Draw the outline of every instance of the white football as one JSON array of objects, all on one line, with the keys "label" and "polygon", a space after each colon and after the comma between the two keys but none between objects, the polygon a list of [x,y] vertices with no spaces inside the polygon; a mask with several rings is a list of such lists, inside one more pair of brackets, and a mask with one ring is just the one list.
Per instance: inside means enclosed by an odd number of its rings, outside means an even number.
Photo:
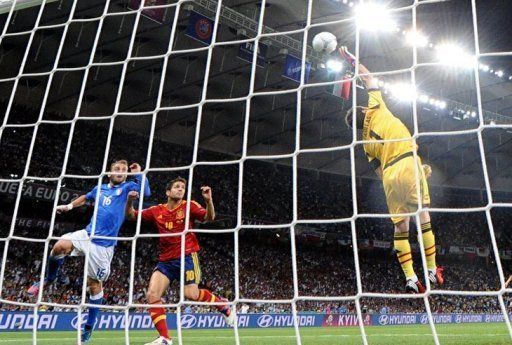
[{"label": "white football", "polygon": [[329,32],[321,32],[314,37],[312,42],[314,50],[321,53],[329,54],[335,50],[337,46],[337,41],[336,36]]}]

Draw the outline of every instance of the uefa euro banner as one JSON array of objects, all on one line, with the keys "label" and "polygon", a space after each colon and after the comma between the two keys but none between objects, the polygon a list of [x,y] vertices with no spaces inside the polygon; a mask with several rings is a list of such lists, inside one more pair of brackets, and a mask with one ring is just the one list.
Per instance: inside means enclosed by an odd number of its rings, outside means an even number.
[{"label": "uefa euro banner", "polygon": [[[130,313],[127,321],[125,313],[102,313],[95,327],[100,330],[123,330],[128,322],[129,329],[136,330],[153,329],[153,324],[148,313]],[[81,321],[79,324],[77,314],[72,312],[39,312],[37,320],[37,327],[39,331],[72,331],[77,329],[77,325],[86,323],[87,314],[83,312]],[[297,318],[299,327],[347,327],[360,325],[356,314],[334,314],[300,313]],[[238,319],[238,328],[263,328],[290,327],[294,326],[292,314],[239,314]],[[363,325],[368,326],[404,325],[411,324],[428,324],[428,316],[424,313],[416,314],[363,314]],[[25,331],[31,331],[34,326],[34,314],[30,312],[0,312],[0,332]],[[502,314],[433,314],[434,322],[438,324],[459,323],[486,323],[505,322]],[[215,329],[227,327],[222,316],[218,314],[182,314],[181,323],[183,329]],[[167,320],[170,329],[176,329],[176,314],[169,314]]]}]

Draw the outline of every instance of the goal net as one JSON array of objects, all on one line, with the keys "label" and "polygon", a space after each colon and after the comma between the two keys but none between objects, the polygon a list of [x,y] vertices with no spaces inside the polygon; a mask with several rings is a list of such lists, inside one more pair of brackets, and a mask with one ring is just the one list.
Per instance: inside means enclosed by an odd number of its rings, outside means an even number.
[{"label": "goal net", "polygon": [[[231,333],[215,334],[217,343],[242,343],[262,337],[306,344],[319,337],[329,343],[340,341],[340,333],[305,333],[307,327],[356,326],[358,331],[349,335],[365,345],[374,342],[368,326],[406,324],[409,316],[428,329],[434,344],[443,343],[436,326],[441,323],[500,322],[504,341],[512,338],[506,283],[512,241],[507,233],[507,209],[512,206],[509,170],[512,117],[506,114],[512,70],[507,70],[512,47],[488,44],[494,33],[480,17],[491,15],[483,1],[407,0],[390,2],[329,0],[272,1],[198,0],[120,0],[75,1],[0,0],[1,23],[0,50],[1,159],[0,164],[1,219],[0,330],[32,330],[31,339],[13,340],[41,343],[43,330],[56,330],[68,312],[78,342],[89,306],[86,271],[90,258],[66,258],[55,284],[44,284],[51,247],[66,233],[84,228],[92,218],[92,238],[102,238],[95,234],[98,205],[94,203],[62,215],[55,209],[106,182],[112,159],[121,158],[142,164],[142,191],[151,186],[151,196],[141,194],[136,203],[139,209],[166,202],[165,185],[178,175],[187,179],[186,199],[202,202],[200,186],[211,185],[218,217],[214,222],[189,229],[190,210],[187,206],[185,231],[179,234],[184,258],[186,233],[196,233],[203,250],[199,255],[205,279],[202,284],[227,299],[238,320]],[[361,130],[344,125],[346,111],[369,104],[359,60],[378,81],[388,107],[408,127],[424,162],[432,165],[431,206],[418,205],[418,211],[401,215],[411,217],[411,239],[418,276],[427,285],[425,294],[406,294],[391,240],[393,229],[382,186],[364,156]],[[125,222],[117,238],[110,279],[105,282],[106,303],[100,307],[109,318],[100,318],[95,329],[115,332],[128,344],[149,341],[157,332],[140,335],[134,331],[154,329],[145,313],[150,306],[144,298],[157,255],[157,234],[138,217],[136,223]],[[180,261],[181,278],[164,295],[162,305],[173,315],[169,324],[177,344],[206,340],[182,331],[191,328],[225,327],[221,317],[203,318],[215,304],[185,299],[185,260]],[[438,261],[446,268],[446,286],[430,286],[419,217],[423,210],[429,210],[437,240]],[[313,36],[328,30],[357,57],[353,67],[335,53],[325,54],[312,49]],[[287,327],[286,333],[243,333],[247,327]],[[42,287],[36,296],[29,296],[25,290],[36,281]],[[444,40],[446,32],[459,39],[458,45]],[[450,12],[463,19],[446,24]],[[109,336],[94,334],[98,341],[109,342]],[[382,145],[390,141],[375,138]]]}]

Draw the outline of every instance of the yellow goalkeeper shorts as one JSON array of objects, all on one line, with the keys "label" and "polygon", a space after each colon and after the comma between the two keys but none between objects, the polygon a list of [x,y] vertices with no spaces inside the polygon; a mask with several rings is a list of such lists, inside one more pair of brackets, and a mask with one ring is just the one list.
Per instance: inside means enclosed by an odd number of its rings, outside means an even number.
[{"label": "yellow goalkeeper shorts", "polygon": [[[384,167],[383,176],[383,184],[389,212],[391,215],[415,212],[418,207],[418,193],[416,181],[415,162],[412,152],[401,155],[393,160]],[[423,206],[430,206],[430,198],[427,180],[426,180],[420,157],[418,155],[416,167],[420,183],[419,187],[421,196],[421,201]],[[390,217],[395,225],[404,220],[406,216]]]}]

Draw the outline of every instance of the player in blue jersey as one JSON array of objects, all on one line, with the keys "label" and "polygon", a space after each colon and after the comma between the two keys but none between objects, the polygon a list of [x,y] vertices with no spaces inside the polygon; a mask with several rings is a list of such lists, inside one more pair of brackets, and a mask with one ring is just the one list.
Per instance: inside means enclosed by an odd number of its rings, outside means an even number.
[{"label": "player in blue jersey", "polygon": [[[89,256],[87,271],[87,284],[89,295],[89,304],[99,305],[103,304],[103,284],[110,275],[110,266],[117,241],[109,237],[117,237],[121,226],[125,218],[125,210],[129,192],[134,191],[140,192],[141,187],[142,175],[136,174],[133,181],[126,181],[128,169],[133,173],[140,173],[141,169],[139,163],[134,163],[129,166],[127,160],[116,160],[110,165],[109,183],[101,185],[97,207],[96,223],[93,232],[93,217],[85,229],[65,234],[54,246],[48,259],[46,276],[44,282],[50,284],[56,280],[60,266],[62,265],[66,256]],[[97,185],[88,193],[77,198],[67,205],[60,205],[55,209],[58,214],[69,211],[83,205],[88,201],[95,201],[97,195]],[[99,308],[90,307],[87,320],[82,333],[81,343],[88,343],[99,313]],[[29,288],[28,293],[35,296],[39,293],[39,283],[36,283]],[[147,198],[150,194],[149,184],[146,179],[144,194]]]}]

